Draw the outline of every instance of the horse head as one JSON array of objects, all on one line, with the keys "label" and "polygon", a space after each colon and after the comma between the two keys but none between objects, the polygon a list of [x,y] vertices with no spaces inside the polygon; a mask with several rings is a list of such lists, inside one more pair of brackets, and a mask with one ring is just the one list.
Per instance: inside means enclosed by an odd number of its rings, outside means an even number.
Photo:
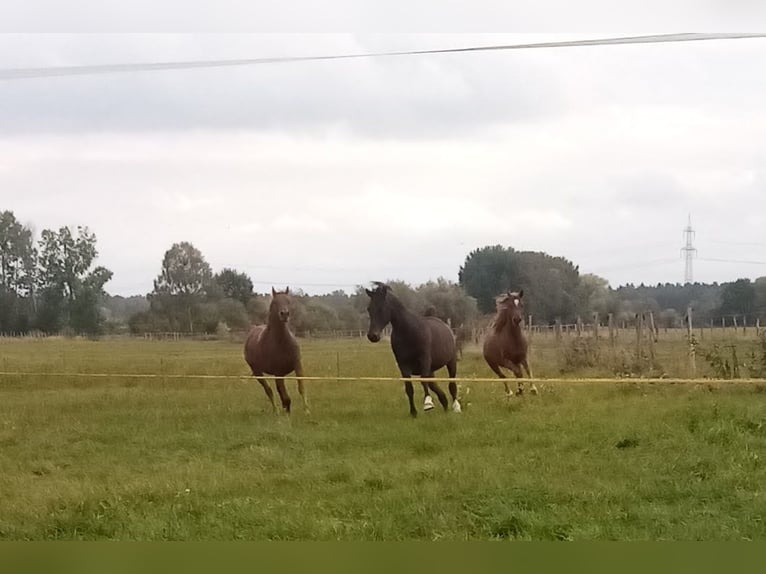
[{"label": "horse head", "polygon": [[496,307],[498,314],[505,313],[508,315],[514,325],[519,325],[523,320],[524,315],[522,298],[524,293],[523,289],[517,292],[509,290],[496,298]]},{"label": "horse head", "polygon": [[370,321],[367,337],[373,343],[380,341],[382,331],[389,323],[391,319],[391,309],[387,302],[388,298],[387,296],[390,291],[390,287],[383,283],[374,281],[375,289],[364,289],[370,300],[367,309],[369,315]]},{"label": "horse head", "polygon": [[288,323],[290,312],[290,296],[289,287],[286,288],[284,292],[278,292],[272,286],[272,300],[269,309],[269,317],[277,319],[283,323]]}]

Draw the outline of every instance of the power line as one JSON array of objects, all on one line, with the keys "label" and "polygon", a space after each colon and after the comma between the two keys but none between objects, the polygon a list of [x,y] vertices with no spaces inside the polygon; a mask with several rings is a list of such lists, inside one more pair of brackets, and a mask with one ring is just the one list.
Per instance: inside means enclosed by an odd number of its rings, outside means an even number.
[{"label": "power line", "polygon": [[715,244],[730,245],[747,246],[751,246],[766,247],[766,243],[760,242],[747,242],[731,241],[709,240],[705,241]]},{"label": "power line", "polygon": [[16,80],[48,77],[93,75],[97,74],[227,67],[304,62],[438,54],[517,50],[530,49],[642,44],[674,43],[681,42],[762,38],[766,37],[766,33],[678,33],[584,40],[479,46],[452,48],[375,52],[328,55],[235,59],[205,60],[141,63],[13,68],[0,69],[0,80]]},{"label": "power line", "polygon": [[677,258],[672,259],[668,258],[666,259],[659,259],[636,263],[629,263],[608,267],[602,267],[592,270],[599,273],[613,271],[617,270],[639,268],[671,264],[677,264]]},{"label": "power line", "polygon": [[701,261],[712,262],[730,263],[741,264],[766,265],[766,261],[746,260],[737,260],[717,258],[700,258]]}]

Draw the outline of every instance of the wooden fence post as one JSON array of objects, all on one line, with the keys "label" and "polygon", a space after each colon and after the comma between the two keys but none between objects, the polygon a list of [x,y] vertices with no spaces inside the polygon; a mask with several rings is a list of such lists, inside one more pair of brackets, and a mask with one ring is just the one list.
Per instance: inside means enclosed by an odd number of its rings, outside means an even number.
[{"label": "wooden fence post", "polygon": [[658,338],[658,330],[657,330],[653,314],[650,310],[649,315],[649,324],[651,332],[651,335],[654,342],[657,342]]},{"label": "wooden fence post", "polygon": [[690,369],[692,377],[696,377],[696,352],[694,344],[693,335],[693,324],[692,313],[693,311],[691,306],[688,306],[687,311],[688,335],[689,355],[690,365]]}]

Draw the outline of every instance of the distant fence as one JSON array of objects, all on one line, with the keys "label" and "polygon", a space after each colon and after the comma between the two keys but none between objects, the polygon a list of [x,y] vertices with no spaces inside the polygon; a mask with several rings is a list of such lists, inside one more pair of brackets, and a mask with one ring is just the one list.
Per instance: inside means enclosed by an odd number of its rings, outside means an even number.
[{"label": "distant fence", "polygon": [[[579,319],[574,323],[534,324],[532,315],[528,317],[523,326],[529,337],[552,335],[559,339],[563,337],[582,336],[617,338],[624,333],[635,333],[637,329],[658,338],[661,333],[696,333],[701,339],[707,335],[747,335],[752,333],[758,336],[766,332],[766,327],[762,327],[760,318],[750,318],[743,316],[729,316],[699,324],[693,324],[688,316],[684,320],[684,326],[660,326],[651,312],[626,319],[616,319],[610,316],[601,321],[595,314],[592,320],[587,322]],[[103,335],[104,338],[117,337],[132,337],[146,340],[169,341],[192,340],[220,340],[245,341],[248,330],[231,330],[224,333],[178,332],[147,332],[138,334],[116,333]],[[308,339],[365,339],[367,330],[361,329],[352,330],[296,330],[296,337]],[[35,339],[74,337],[72,332],[58,332],[48,333],[39,331],[0,332],[0,339],[16,339],[20,338]],[[491,324],[474,328],[452,329],[460,341],[480,343],[491,328]],[[390,326],[383,330],[383,336],[390,336]]]}]

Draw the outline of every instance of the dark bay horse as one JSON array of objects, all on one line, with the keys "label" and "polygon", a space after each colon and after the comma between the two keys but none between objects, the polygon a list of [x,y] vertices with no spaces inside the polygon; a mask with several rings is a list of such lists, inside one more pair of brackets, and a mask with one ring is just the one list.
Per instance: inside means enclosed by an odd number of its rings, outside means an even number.
[{"label": "dark bay horse", "polygon": [[[411,379],[412,375],[419,375],[425,395],[425,410],[429,409],[430,400],[429,389],[436,394],[445,411],[449,408],[448,398],[436,382],[423,380],[433,377],[435,371],[446,366],[450,378],[455,378],[457,361],[454,336],[448,325],[435,316],[420,316],[405,307],[392,293],[389,286],[376,281],[374,290],[365,289],[370,299],[368,309],[370,324],[367,336],[370,341],[375,343],[380,341],[382,330],[390,323],[392,327],[391,344],[396,361],[403,378]],[[409,403],[411,416],[418,416],[414,403],[414,393],[412,381],[408,379],[404,384]],[[457,397],[457,384],[450,380],[449,385],[453,411],[460,412],[461,407]]]},{"label": "dark bay horse", "polygon": [[[527,361],[528,344],[522,329],[523,316],[523,290],[516,292],[509,291],[496,299],[496,316],[483,345],[483,355],[488,365],[503,381],[507,395],[512,396],[505,374],[501,370],[500,366],[511,370],[517,378],[523,377],[522,366],[529,378],[533,377]],[[523,383],[519,380],[517,390],[517,395],[521,395],[524,389]],[[531,389],[532,394],[537,394],[537,389],[533,382]]]},{"label": "dark bay horse", "polygon": [[264,376],[266,374],[274,376],[283,409],[289,414],[291,406],[291,400],[286,390],[283,377],[294,371],[298,379],[297,384],[306,412],[309,412],[303,382],[300,378],[303,374],[299,345],[288,327],[290,298],[288,288],[283,292],[276,292],[272,286],[272,300],[270,304],[267,324],[254,326],[247,337],[244,348],[244,356],[252,372],[264,389],[275,412],[277,411],[272,390]]}]

